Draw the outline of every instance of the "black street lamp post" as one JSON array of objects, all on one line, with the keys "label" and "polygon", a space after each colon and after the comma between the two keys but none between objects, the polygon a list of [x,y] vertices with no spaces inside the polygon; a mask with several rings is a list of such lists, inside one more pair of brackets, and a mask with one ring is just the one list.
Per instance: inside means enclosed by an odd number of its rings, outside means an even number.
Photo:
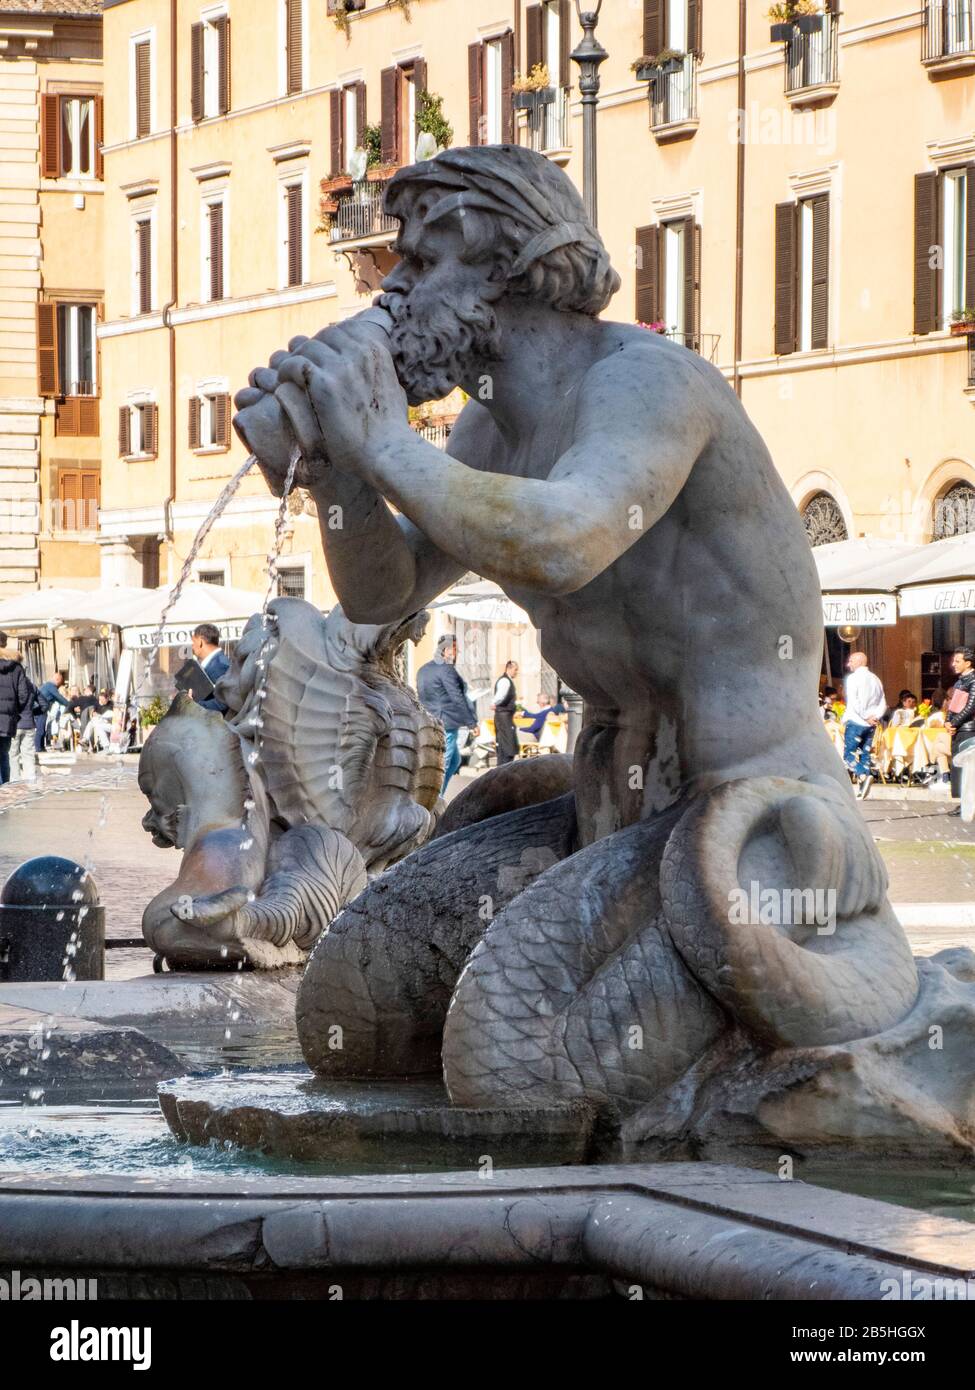
[{"label": "black street lamp post", "polygon": [[595,7],[583,10],[582,5],[592,0],[575,0],[578,18],[583,30],[583,38],[570,57],[579,65],[580,73],[579,87],[583,108],[583,198],[587,213],[593,225],[597,225],[597,170],[596,111],[600,86],[599,68],[609,55],[594,36],[603,0],[596,0]]}]

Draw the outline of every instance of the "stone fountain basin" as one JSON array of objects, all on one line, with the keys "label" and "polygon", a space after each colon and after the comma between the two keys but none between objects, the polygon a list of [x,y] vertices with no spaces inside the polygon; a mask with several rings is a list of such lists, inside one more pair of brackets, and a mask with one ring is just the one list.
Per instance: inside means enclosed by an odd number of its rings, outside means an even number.
[{"label": "stone fountain basin", "polygon": [[326,1082],[307,1071],[240,1071],[228,1076],[185,1077],[159,1086],[160,1107],[175,1137],[195,1145],[228,1144],[295,1161],[326,1160],[340,1167],[463,1168],[474,1171],[531,1164],[581,1164],[596,1158],[596,1108],[584,1099],[548,1106],[475,1108],[450,1105],[444,1086],[436,1080]]},{"label": "stone fountain basin", "polygon": [[962,1297],[975,1287],[975,1229],[968,1224],[726,1165],[679,1163],[538,1168],[497,1172],[489,1179],[471,1172],[331,1177],[278,1177],[258,1183],[238,1178],[144,1182],[108,1177],[28,1179],[12,1174],[0,1177],[0,1268],[97,1278],[99,1300],[139,1296],[189,1298],[396,1298],[531,1297],[793,1300],[870,1300],[911,1297]]}]

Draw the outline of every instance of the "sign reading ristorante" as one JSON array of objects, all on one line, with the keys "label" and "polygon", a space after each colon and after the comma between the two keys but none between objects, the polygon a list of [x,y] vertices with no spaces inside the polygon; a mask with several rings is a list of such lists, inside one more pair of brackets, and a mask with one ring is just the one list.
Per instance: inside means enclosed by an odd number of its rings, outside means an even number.
[{"label": "sign reading ristorante", "polygon": [[[157,627],[151,625],[123,629],[122,636],[124,646],[133,650],[149,651],[154,645],[158,631]],[[197,623],[173,626],[166,626],[163,630],[161,647],[190,647],[192,635]],[[234,642],[240,640],[247,618],[216,623],[222,642]]]}]

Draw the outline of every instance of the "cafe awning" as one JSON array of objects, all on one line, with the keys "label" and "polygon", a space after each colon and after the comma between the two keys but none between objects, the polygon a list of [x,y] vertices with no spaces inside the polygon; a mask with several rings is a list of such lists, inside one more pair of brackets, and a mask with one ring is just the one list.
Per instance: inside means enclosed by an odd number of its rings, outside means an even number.
[{"label": "cafe awning", "polygon": [[975,534],[966,534],[936,542],[924,548],[924,557],[915,567],[912,576],[900,585],[900,613],[906,617],[968,611],[975,611]]},{"label": "cafe awning", "polygon": [[928,553],[932,547],[877,538],[860,538],[817,547],[813,550],[822,589],[824,626],[832,627],[850,624],[861,626],[890,626],[897,622],[897,589],[922,554]]},{"label": "cafe awning", "polygon": [[[118,587],[93,590],[47,589],[27,592],[0,603],[0,629],[15,633],[69,628],[112,627],[121,629],[125,646],[149,647],[170,597],[169,586],[152,589]],[[248,618],[263,607],[264,594],[220,585],[188,583],[166,620],[165,645],[189,645],[192,628],[202,622],[216,623],[224,640],[236,640]]]}]

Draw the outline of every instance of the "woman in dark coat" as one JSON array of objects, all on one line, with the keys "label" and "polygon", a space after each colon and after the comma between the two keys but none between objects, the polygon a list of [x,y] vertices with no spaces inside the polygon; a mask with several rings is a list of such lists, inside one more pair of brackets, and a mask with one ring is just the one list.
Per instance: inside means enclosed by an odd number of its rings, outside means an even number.
[{"label": "woman in dark coat", "polygon": [[19,653],[7,649],[7,634],[0,631],[0,785],[10,781],[10,746],[24,711],[31,706],[33,694],[32,688],[24,672]]}]

